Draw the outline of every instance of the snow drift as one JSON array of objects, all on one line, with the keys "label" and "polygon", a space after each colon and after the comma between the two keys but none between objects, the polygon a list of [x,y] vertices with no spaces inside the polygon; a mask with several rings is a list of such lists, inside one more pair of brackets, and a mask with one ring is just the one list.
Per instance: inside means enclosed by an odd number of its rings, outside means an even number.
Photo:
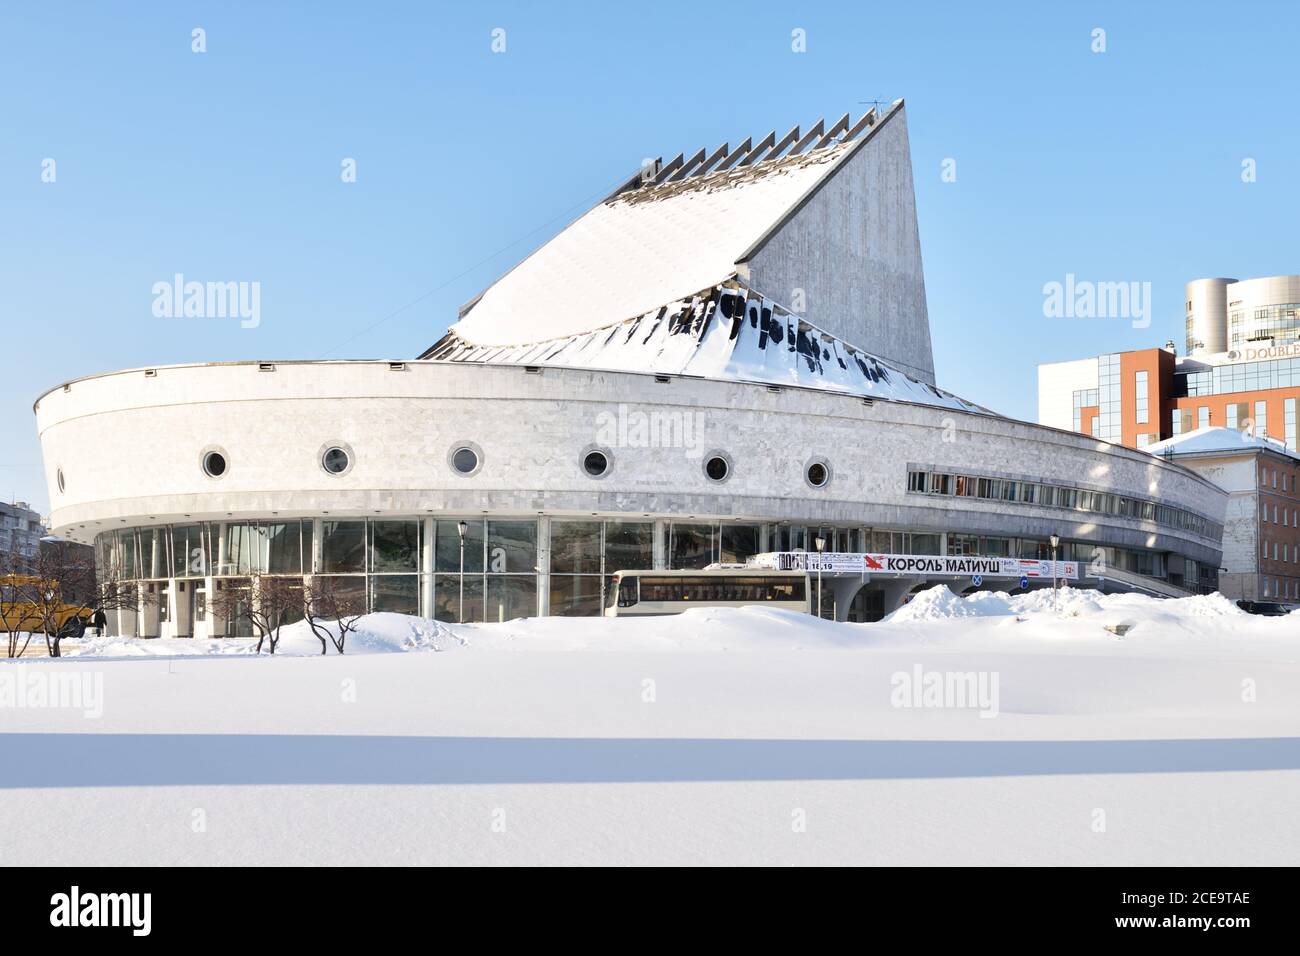
[{"label": "snow drift", "polygon": [[[1165,600],[1134,594],[1103,594],[1094,590],[1062,589],[1056,597],[1048,589],[1012,596],[996,592],[979,592],[962,598],[941,585],[918,594],[911,602],[875,624],[837,623],[762,607],[694,609],[678,616],[655,618],[528,618],[493,624],[450,624],[402,614],[374,613],[363,618],[346,646],[351,655],[517,648],[556,651],[628,651],[635,650],[760,651],[798,649],[860,650],[950,644],[968,649],[999,648],[1012,644],[1025,651],[1065,646],[1077,649],[1137,642],[1148,648],[1217,645],[1250,636],[1272,645],[1300,650],[1300,620],[1296,614],[1274,619],[1247,615],[1220,594]],[[254,655],[256,642],[244,638],[200,641],[90,637],[80,642],[65,642],[65,655],[91,658]],[[304,622],[285,627],[277,655],[297,657],[321,655],[321,644]]]}]

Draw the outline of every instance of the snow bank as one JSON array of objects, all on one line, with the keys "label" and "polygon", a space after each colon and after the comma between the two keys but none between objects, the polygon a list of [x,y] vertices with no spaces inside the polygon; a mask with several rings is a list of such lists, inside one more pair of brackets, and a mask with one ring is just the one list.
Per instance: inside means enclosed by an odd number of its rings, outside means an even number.
[{"label": "snow bank", "polygon": [[[1134,594],[1104,594],[1091,590],[1062,588],[1054,601],[1050,589],[1012,596],[997,592],[979,592],[962,598],[943,585],[919,593],[910,603],[875,624],[843,624],[765,607],[693,609],[677,616],[611,619],[547,617],[488,624],[450,624],[396,613],[375,613],[362,618],[347,643],[346,654],[439,653],[464,650],[761,652],[783,650],[856,650],[951,647],[972,650],[1008,650],[1053,651],[1068,648],[1086,651],[1120,642],[1139,645],[1158,654],[1177,654],[1193,647],[1212,648],[1230,644],[1234,652],[1245,648],[1244,638],[1256,638],[1259,647],[1300,653],[1300,613],[1271,619],[1246,614],[1220,594],[1165,600]],[[148,640],[104,637],[63,643],[66,656],[109,658],[253,655],[255,640]],[[285,628],[277,654],[290,657],[320,656],[321,644],[304,621]]]},{"label": "snow bank", "polygon": [[[449,625],[431,620],[396,613],[378,612],[364,617],[347,639],[344,650],[350,654],[372,654],[417,651],[441,651],[467,646],[466,632],[471,626]],[[180,639],[145,639],[118,637],[87,637],[78,641],[64,640],[63,656],[111,658],[150,657],[246,656],[257,654],[257,639],[243,638],[202,640]],[[321,655],[322,647],[320,641],[305,621],[283,627],[277,654],[296,657]],[[337,653],[332,642],[326,647],[330,656]],[[268,645],[263,643],[262,654],[269,654]],[[337,627],[330,626],[331,633],[337,634]]]},{"label": "snow bank", "polygon": [[1153,616],[1173,621],[1198,618],[1247,617],[1246,613],[1219,593],[1176,599],[1158,599],[1138,594],[1106,594],[1090,589],[1061,588],[1055,597],[1050,589],[1041,589],[1017,595],[988,591],[960,597],[943,584],[919,593],[911,602],[885,618],[885,622],[896,624],[926,622],[976,617],[1019,616],[1047,614],[1062,618],[1085,618],[1128,610],[1139,616]]},{"label": "snow bank", "polygon": [[[365,616],[357,624],[356,630],[348,635],[344,653],[389,653],[413,651],[442,651],[464,646],[467,642],[460,627],[422,618],[390,612],[377,612]],[[321,642],[304,620],[284,628],[277,652],[295,656],[318,655],[322,652]],[[329,643],[326,649],[330,655],[336,653],[333,644]],[[332,626],[330,630],[337,635],[337,628]]]}]

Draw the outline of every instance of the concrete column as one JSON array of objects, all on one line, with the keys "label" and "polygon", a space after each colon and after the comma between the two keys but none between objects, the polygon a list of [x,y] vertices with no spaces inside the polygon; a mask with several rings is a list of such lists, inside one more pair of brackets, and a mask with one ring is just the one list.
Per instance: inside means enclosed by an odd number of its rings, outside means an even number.
[{"label": "concrete column", "polygon": [[219,578],[208,578],[209,586],[207,606],[208,606],[209,636],[218,638],[228,636],[225,624],[225,615],[218,614],[216,606],[221,593],[217,586]]},{"label": "concrete column", "polygon": [[549,581],[551,562],[551,520],[549,516],[540,516],[538,520],[539,524],[538,531],[537,573],[538,605],[537,612],[539,616],[549,616],[550,612],[549,587]]},{"label": "concrete column", "polygon": [[154,527],[150,533],[150,541],[148,565],[148,577],[157,578],[161,575],[165,561],[165,554],[162,535],[162,529]]},{"label": "concrete column", "polygon": [[165,583],[167,606],[167,623],[163,637],[176,637],[185,632],[178,629],[179,617],[179,611],[181,603],[177,579],[169,577]]},{"label": "concrete column", "polygon": [[838,577],[833,580],[823,578],[823,588],[829,588],[834,600],[834,620],[840,622],[846,622],[853,599],[857,593],[865,584],[865,580],[860,577]]},{"label": "concrete column", "polygon": [[[431,619],[434,615],[434,579],[433,575],[435,559],[434,540],[435,519],[431,516],[426,516],[421,523],[420,605],[420,615]],[[314,541],[317,535],[313,535]]]},{"label": "concrete column", "polygon": [[[119,623],[118,632],[121,636],[132,637],[141,636],[142,610],[138,605],[135,609],[128,608],[120,609],[118,613]],[[137,589],[137,593],[145,587],[142,583],[126,584],[125,587],[133,587]]]},{"label": "concrete column", "polygon": [[135,637],[137,633],[138,612],[132,609],[122,608],[108,613],[109,627],[117,636],[128,637]]},{"label": "concrete column", "polygon": [[312,573],[320,572],[321,568],[323,526],[324,522],[322,518],[313,518],[312,523],[312,549],[310,563],[310,569]]},{"label": "concrete column", "polygon": [[[213,597],[215,593],[215,582],[213,577],[209,576],[203,579],[202,584],[204,592],[204,607],[201,615],[196,615],[196,619],[193,623],[193,632],[196,637],[209,638],[216,636],[215,619],[213,608]],[[199,582],[194,582],[195,587]]]},{"label": "concrete column", "polygon": [[169,581],[171,608],[170,616],[172,636],[194,636],[193,622],[190,613],[190,598],[196,582],[173,579]]},{"label": "concrete column", "polygon": [[667,569],[668,541],[669,528],[666,520],[657,518],[654,522],[654,536],[653,553],[654,565],[653,570],[662,570]]},{"label": "concrete column", "polygon": [[156,636],[160,638],[169,638],[175,635],[175,620],[172,589],[170,579],[157,581],[155,587],[156,608],[158,619],[157,631]]},{"label": "concrete column", "polygon": [[884,594],[883,603],[883,613],[887,615],[901,606],[901,601],[918,581],[910,578],[892,580],[883,580],[879,583]]},{"label": "concrete column", "polygon": [[224,573],[227,560],[227,545],[225,532],[225,524],[220,522],[213,522],[210,527],[211,533],[216,536],[215,546],[216,558],[216,563],[212,569],[214,573]]},{"label": "concrete column", "polygon": [[139,585],[141,596],[141,605],[139,610],[140,624],[138,636],[144,638],[157,638],[160,634],[160,608],[159,601],[163,598],[159,593],[159,585],[155,582]]}]

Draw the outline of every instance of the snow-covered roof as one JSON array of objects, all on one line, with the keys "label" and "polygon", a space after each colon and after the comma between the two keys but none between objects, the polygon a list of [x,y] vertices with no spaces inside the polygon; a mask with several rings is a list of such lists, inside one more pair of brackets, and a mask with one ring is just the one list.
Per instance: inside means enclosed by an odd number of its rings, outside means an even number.
[{"label": "snow-covered roof", "polygon": [[1266,450],[1300,459],[1300,455],[1288,449],[1282,441],[1236,429],[1219,426],[1205,426],[1147,446],[1145,450],[1153,455],[1166,456],[1192,455]]},{"label": "snow-covered roof", "polygon": [[821,120],[801,136],[797,126],[778,141],[774,131],[754,145],[752,137],[734,149],[698,150],[688,161],[683,154],[667,163],[656,162],[554,237],[483,292],[464,311],[452,329],[461,340],[478,345],[520,345],[571,336],[620,323],[724,282],[737,274],[737,264],[752,246],[801,204],[867,137],[858,134],[887,120],[903,105],[900,99],[879,118],[873,109],[852,125],[847,115],[828,128]]},{"label": "snow-covered roof", "polygon": [[706,289],[613,326],[523,345],[491,346],[465,341],[456,326],[421,358],[453,362],[564,366],[689,376],[840,391],[877,399],[912,402],[985,414],[994,413],[922,381],[800,319],[785,308],[734,280]]}]

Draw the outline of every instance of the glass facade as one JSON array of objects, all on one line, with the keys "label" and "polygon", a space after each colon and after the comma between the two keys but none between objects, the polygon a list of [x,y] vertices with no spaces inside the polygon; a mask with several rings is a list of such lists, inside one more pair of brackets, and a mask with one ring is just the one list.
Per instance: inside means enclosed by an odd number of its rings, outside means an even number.
[{"label": "glass facade", "polygon": [[260,542],[259,567],[272,574],[300,574],[311,569],[311,545],[312,523],[296,521],[259,525]]},{"label": "glass facade", "polygon": [[1096,436],[1106,441],[1118,444],[1121,440],[1121,423],[1122,419],[1120,357],[1117,353],[1098,356],[1098,422]]},{"label": "glass facade", "polygon": [[[1073,431],[1082,433],[1082,409],[1099,405],[1099,389],[1085,389],[1083,390],[1076,390],[1072,392],[1073,415]],[[1093,419],[1094,436],[1097,426],[1097,420]]]},{"label": "glass facade", "polygon": [[366,555],[366,524],[364,520],[322,521],[322,544],[320,561],[316,571],[326,574],[343,574],[364,572]]},{"label": "glass facade", "polygon": [[1149,500],[1076,487],[1013,479],[950,474],[914,469],[909,469],[908,492],[935,495],[950,495],[1106,514],[1146,521],[1215,538],[1222,537],[1222,527],[1204,516]]},{"label": "glass facade", "polygon": [[471,622],[500,621],[537,614],[538,524],[537,520],[454,519],[434,521],[433,616],[438,620]]},{"label": "glass facade", "polygon": [[[1118,548],[1086,542],[1073,542],[1065,541],[1058,546],[1056,558],[1063,561],[1104,562],[1105,566],[1157,578],[1164,578],[1166,574],[1166,561],[1163,553]],[[1049,540],[949,534],[947,547],[949,556],[993,556],[1029,559],[1051,559],[1052,551]]]},{"label": "glass facade", "polygon": [[[386,517],[201,522],[103,532],[95,540],[96,561],[105,574],[120,580],[137,580],[162,600],[150,622],[139,616],[140,636],[249,636],[251,629],[238,603],[253,601],[259,578],[286,577],[301,587],[305,577],[328,577],[369,610],[429,615],[443,621],[495,622],[547,613],[558,616],[598,615],[604,606],[613,573],[621,570],[702,568],[712,563],[739,564],[761,551],[815,550],[819,538],[827,551],[931,555],[960,554],[1049,557],[1045,540],[885,528],[665,520]],[[1088,510],[1119,508],[1155,520],[1169,521],[1175,510],[1117,496],[1002,479],[916,472],[909,475],[908,489],[925,493],[970,496]],[[1116,553],[1117,567],[1164,558]],[[1072,556],[1068,542],[1060,557]],[[232,591],[238,601],[223,600]]]},{"label": "glass facade", "polygon": [[420,614],[421,521],[415,520],[372,520],[367,523],[367,536],[368,607],[373,611],[385,611],[412,614]]},{"label": "glass facade", "polygon": [[697,569],[702,568],[714,562],[718,546],[719,530],[717,525],[708,524],[674,523],[670,527],[668,566],[673,569]]},{"label": "glass facade", "polygon": [[1230,347],[1236,349],[1246,347],[1250,342],[1267,341],[1280,345],[1300,340],[1300,303],[1284,303],[1252,309],[1250,319],[1243,323],[1241,310],[1232,311],[1229,316]]},{"label": "glass facade", "polygon": [[923,533],[872,529],[865,533],[865,550],[870,552],[924,555],[939,555],[943,553],[942,542],[943,535],[932,533]]},{"label": "glass facade", "polygon": [[1300,357],[1221,365],[1206,370],[1174,374],[1173,395],[1177,397],[1194,397],[1215,395],[1243,391],[1253,391],[1279,388],[1300,387]]},{"label": "glass facade", "polygon": [[600,614],[610,578],[617,570],[654,569],[654,523],[650,521],[580,520],[553,519],[551,523],[551,557],[549,583],[549,602],[552,616],[581,616]]}]

